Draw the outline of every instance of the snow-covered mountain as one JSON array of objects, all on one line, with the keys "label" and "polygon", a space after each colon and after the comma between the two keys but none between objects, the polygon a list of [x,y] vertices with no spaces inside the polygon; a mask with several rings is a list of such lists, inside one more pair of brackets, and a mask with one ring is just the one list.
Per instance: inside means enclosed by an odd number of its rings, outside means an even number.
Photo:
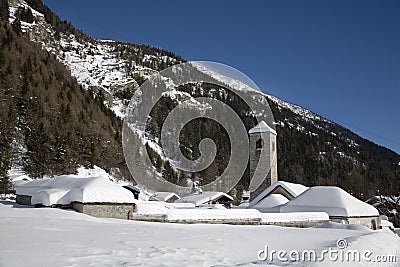
[{"label": "snow-covered mountain", "polygon": [[[41,43],[44,49],[56,55],[58,59],[68,67],[71,71],[72,76],[76,78],[79,84],[86,89],[94,88],[102,90],[108,94],[114,96],[112,100],[109,104],[110,108],[114,110],[118,116],[123,117],[123,104],[127,104],[119,98],[115,96],[117,92],[126,88],[133,88],[138,85],[135,79],[146,79],[161,69],[184,61],[178,57],[172,57],[163,51],[148,53],[142,51],[141,46],[109,40],[97,40],[86,36],[83,38],[73,34],[57,33],[53,26],[46,22],[44,14],[36,10],[23,0],[10,0],[10,15],[9,19],[10,23],[14,23],[22,10],[28,10],[32,13],[33,19],[31,22],[21,20],[21,30],[29,36],[32,41]],[[326,122],[330,122],[314,113],[297,105],[288,103],[274,96],[266,95],[269,99],[278,104],[279,107],[288,109],[306,119]],[[220,81],[240,90],[249,88],[247,85],[239,81],[228,78],[211,71],[207,72],[214,78]],[[124,55],[124,50],[133,50],[128,52],[137,55],[138,60],[134,61],[130,60],[128,55]],[[32,3],[39,1],[30,1]]]},{"label": "snow-covered mountain", "polygon": [[[146,53],[146,51],[142,51],[141,46],[109,40],[97,40],[86,36],[83,38],[73,34],[57,33],[53,26],[46,22],[44,14],[33,8],[24,0],[10,0],[10,15],[9,19],[10,23],[14,23],[22,10],[28,10],[32,13],[33,21],[29,22],[21,20],[21,29],[24,33],[28,34],[31,40],[42,44],[43,48],[56,55],[58,59],[68,67],[71,71],[72,76],[76,78],[79,84],[86,89],[95,88],[103,91],[109,95],[114,97],[110,101],[109,106],[118,116],[123,117],[124,106],[127,102],[115,95],[119,91],[129,88],[133,90],[137,84],[135,79],[146,79],[159,70],[166,66],[170,66],[184,61],[178,57],[173,57],[164,54],[165,51]],[[276,97],[268,95],[269,99],[278,104],[279,107],[288,109],[306,119],[326,122],[330,122],[314,113],[297,105],[288,103]],[[234,88],[245,89],[249,86],[237,80],[227,80],[227,78],[210,71],[210,75],[214,78],[228,84]],[[130,60],[129,56],[123,54],[125,50],[131,50],[127,53],[134,53],[139,59],[135,61]]]},{"label": "snow-covered mountain", "polygon": [[[379,189],[383,192],[400,192],[398,180],[400,176],[400,156],[394,152],[371,143],[341,126],[297,105],[286,102],[274,96],[264,95],[269,103],[275,118],[278,135],[278,162],[279,176],[286,180],[310,185],[319,184],[334,184],[339,185],[358,195]],[[9,0],[9,22],[20,29],[32,41],[39,44],[66,66],[82,88],[91,91],[95,97],[101,95],[107,107],[122,119],[130,99],[137,87],[153,74],[172,65],[183,62],[182,58],[170,52],[147,46],[107,40],[97,40],[83,33],[59,18],[39,0]],[[236,80],[230,80],[209,72],[210,76],[239,90],[245,90],[248,86]],[[171,102],[180,98],[183,92],[176,90],[170,93]],[[184,97],[190,97],[187,92]]]},{"label": "snow-covered mountain", "polygon": [[[137,81],[141,81],[147,78],[154,73],[163,68],[182,62],[182,59],[168,52],[146,46],[125,43],[109,40],[97,40],[83,34],[76,30],[61,32],[57,27],[59,23],[67,24],[64,22],[56,22],[56,25],[52,25],[46,18],[46,14],[52,13],[39,1],[9,0],[9,22],[14,23],[19,19],[22,32],[26,33],[32,41],[42,44],[43,48],[49,52],[55,54],[59,60],[63,63],[70,69],[72,76],[76,78],[78,82],[83,88],[88,89],[98,90],[105,94],[108,101],[107,105],[119,116],[123,117],[123,111],[127,104],[121,96],[121,92],[129,92],[133,90],[138,86]],[[69,23],[68,27],[72,27]]]}]

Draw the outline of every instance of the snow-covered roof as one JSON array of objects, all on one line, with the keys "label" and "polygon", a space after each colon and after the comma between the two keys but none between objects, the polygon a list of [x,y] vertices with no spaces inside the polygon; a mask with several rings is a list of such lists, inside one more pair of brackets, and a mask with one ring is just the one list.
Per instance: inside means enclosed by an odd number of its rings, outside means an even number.
[{"label": "snow-covered roof", "polygon": [[176,194],[172,192],[156,192],[148,199],[151,201],[162,201],[167,202],[167,201],[175,196],[178,200],[179,199],[181,198]]},{"label": "snow-covered roof", "polygon": [[136,192],[139,193],[141,192],[140,188],[139,188],[136,186],[129,184],[125,185],[123,187],[132,192]]},{"label": "snow-covered roof", "polygon": [[300,184],[286,182],[284,181],[277,181],[267,188],[262,192],[253,200],[250,202],[249,207],[252,207],[270,195],[276,192],[278,188],[281,188],[287,192],[292,198],[296,197],[301,194],[309,188],[305,186]]},{"label": "snow-covered roof", "polygon": [[27,195],[32,196],[31,201],[31,205],[42,204],[46,206],[50,206],[54,204],[69,204],[75,201],[85,203],[131,203],[135,202],[133,194],[121,186],[116,184],[109,180],[107,175],[101,175],[93,177],[74,175],[63,175],[52,178],[31,181],[15,187],[17,195]]},{"label": "snow-covered roof", "polygon": [[318,186],[310,188],[300,195],[279,208],[281,212],[326,212],[332,217],[351,217],[378,216],[379,214],[377,209],[370,205],[352,196],[341,188],[330,186]]},{"label": "snow-covered roof", "polygon": [[265,121],[261,121],[261,122],[251,129],[249,131],[250,134],[255,133],[261,133],[268,132],[273,134],[276,135],[276,131],[268,125]]},{"label": "snow-covered roof", "polygon": [[256,209],[262,212],[265,210],[263,209],[268,209],[276,206],[286,204],[289,200],[284,196],[280,194],[271,194],[261,200],[253,206],[251,207],[254,209]]},{"label": "snow-covered roof", "polygon": [[192,203],[196,206],[197,206],[216,200],[222,197],[225,197],[232,201],[233,201],[233,198],[229,195],[225,193],[221,192],[214,192],[209,191],[199,194],[193,194],[183,197],[175,202],[180,203]]}]

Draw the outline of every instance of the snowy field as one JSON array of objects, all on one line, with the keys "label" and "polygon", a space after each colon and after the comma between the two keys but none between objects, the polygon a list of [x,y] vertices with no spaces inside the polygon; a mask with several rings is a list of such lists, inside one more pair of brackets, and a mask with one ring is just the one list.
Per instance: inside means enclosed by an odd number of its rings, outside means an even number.
[{"label": "snowy field", "polygon": [[[244,226],[222,225],[156,223],[96,218],[70,211],[47,208],[36,209],[25,206],[20,206],[11,201],[0,201],[0,266],[171,266],[261,266],[271,264],[270,259],[263,260],[266,255],[258,253],[268,245],[268,254],[272,250],[297,251],[301,254],[305,250],[315,250],[318,256],[323,250],[333,250],[339,253],[348,250],[371,251],[370,259],[374,260],[379,256],[396,256],[396,261],[400,260],[400,238],[388,230],[372,231],[364,227],[352,225],[345,226],[330,223],[316,228],[305,229],[268,226]],[[398,263],[368,263],[364,261],[360,263],[336,261],[331,261],[327,254],[324,262],[302,261],[294,263],[282,262],[274,255],[272,266],[398,266]],[[340,250],[336,244],[338,239],[345,239],[348,244],[347,248]],[[257,254],[261,257],[259,261]]]}]

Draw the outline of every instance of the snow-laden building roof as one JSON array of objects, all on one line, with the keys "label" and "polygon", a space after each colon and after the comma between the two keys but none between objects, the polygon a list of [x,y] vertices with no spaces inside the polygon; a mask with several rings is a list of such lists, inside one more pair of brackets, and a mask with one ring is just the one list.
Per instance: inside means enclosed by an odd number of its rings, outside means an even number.
[{"label": "snow-laden building roof", "polygon": [[116,184],[109,180],[108,175],[104,175],[97,172],[97,176],[92,177],[88,176],[72,175],[64,175],[51,178],[31,181],[18,186],[15,186],[17,195],[26,195],[31,196],[31,205],[40,204],[50,206],[54,204],[69,204],[75,201],[85,203],[133,203],[135,200],[131,192],[121,186]]},{"label": "snow-laden building roof", "polygon": [[277,134],[275,130],[271,127],[264,121],[261,121],[261,122],[251,129],[249,130],[249,134],[256,133],[262,133],[267,132],[271,133],[275,135]]},{"label": "snow-laden building roof", "polygon": [[361,217],[378,216],[379,214],[377,209],[370,205],[352,196],[341,188],[330,186],[317,186],[310,188],[300,195],[290,201],[284,205],[280,207],[280,212],[324,212],[328,213],[330,217]]},{"label": "snow-laden building roof", "polygon": [[256,205],[271,194],[280,194],[284,196],[288,199],[291,199],[296,197],[301,194],[309,188],[303,185],[281,181],[277,181],[267,188],[262,192],[253,200],[250,202],[249,207],[251,208]]},{"label": "snow-laden building roof", "polygon": [[229,201],[233,201],[233,198],[229,195],[225,193],[221,192],[214,192],[208,191],[198,194],[193,194],[183,197],[175,202],[178,203],[192,203],[196,206],[212,202],[221,198],[225,198],[229,200]]},{"label": "snow-laden building roof", "polygon": [[286,204],[289,200],[284,196],[280,194],[271,194],[264,198],[253,206],[251,207],[254,209],[256,209],[262,212],[266,209],[269,209],[277,206]]},{"label": "snow-laden building roof", "polygon": [[132,192],[140,193],[141,191],[139,187],[129,184],[122,186]]},{"label": "snow-laden building roof", "polygon": [[171,199],[176,200],[181,198],[175,193],[171,192],[156,192],[148,199],[151,201],[160,201],[167,202]]}]

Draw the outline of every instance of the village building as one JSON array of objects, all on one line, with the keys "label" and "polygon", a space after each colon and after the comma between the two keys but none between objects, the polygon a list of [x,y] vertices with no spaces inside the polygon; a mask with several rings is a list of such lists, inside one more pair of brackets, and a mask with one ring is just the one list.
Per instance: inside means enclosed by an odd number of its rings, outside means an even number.
[{"label": "village building", "polygon": [[374,230],[378,228],[379,224],[379,213],[377,209],[370,205],[352,196],[341,188],[332,186],[317,186],[310,188],[295,198],[280,207],[279,210],[281,213],[294,212],[325,212],[328,214],[331,221],[345,224],[359,224],[370,228]]},{"label": "village building", "polygon": [[160,201],[168,203],[173,203],[177,200],[181,199],[180,198],[176,193],[170,192],[157,192],[150,196],[149,201]]},{"label": "village building", "polygon": [[278,206],[285,204],[292,199],[296,197],[308,189],[308,187],[298,184],[281,181],[277,181],[263,191],[249,203],[244,202],[240,204],[239,208],[251,208],[256,209],[262,212],[266,210],[269,212],[273,211],[271,209],[275,208],[276,212],[279,212]]},{"label": "village building", "polygon": [[254,205],[250,208],[259,210],[261,212],[270,212],[274,210],[279,213],[279,207],[289,202],[289,199],[284,196],[285,195],[277,194],[270,194],[264,198],[259,202]]},{"label": "village building", "polygon": [[250,202],[249,207],[255,206],[256,205],[263,201],[269,196],[274,194],[278,194],[281,195],[287,199],[287,200],[291,200],[301,194],[309,188],[305,186],[300,184],[299,184],[282,181],[277,181],[270,186],[262,192]]},{"label": "village building", "polygon": [[60,207],[71,208],[79,212],[98,217],[122,218],[124,219],[128,218],[128,214],[132,209],[133,204],[135,201],[134,195],[129,191],[122,187],[112,182],[107,177],[94,177],[82,178],[65,175],[47,179],[35,180],[16,186],[17,204],[27,205],[53,207]]},{"label": "village building", "polygon": [[202,205],[222,204],[227,207],[231,207],[230,206],[233,201],[233,198],[229,195],[225,193],[221,192],[214,192],[206,191],[206,192],[187,195],[187,196],[183,197],[175,202],[176,203],[191,203],[198,207]]}]

